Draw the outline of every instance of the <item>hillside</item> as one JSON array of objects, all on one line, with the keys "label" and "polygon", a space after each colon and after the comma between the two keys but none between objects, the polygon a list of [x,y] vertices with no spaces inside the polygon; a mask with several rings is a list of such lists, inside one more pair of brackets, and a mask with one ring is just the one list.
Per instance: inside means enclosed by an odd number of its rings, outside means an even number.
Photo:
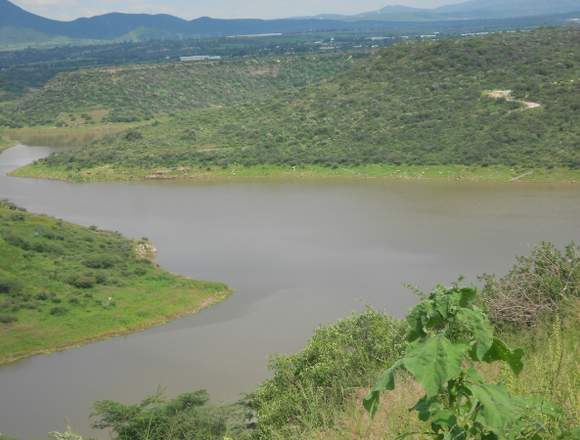
[{"label": "hillside", "polygon": [[[571,29],[497,34],[484,37],[403,44],[386,49],[371,59],[362,61],[354,68],[320,84],[307,87],[295,94],[226,108],[210,108],[180,114],[168,119],[73,152],[55,155],[18,173],[22,175],[45,175],[63,178],[114,178],[117,171],[126,177],[146,175],[157,168],[180,170],[180,174],[195,175],[202,167],[244,165],[352,167],[376,164],[405,165],[503,165],[511,167],[551,167],[578,168],[580,164],[580,82],[578,76],[580,61],[580,31]],[[107,175],[99,175],[105,166]]]},{"label": "hillside", "polygon": [[[47,124],[76,125],[85,118],[87,122],[102,121],[123,122],[148,119],[158,114],[201,108],[230,105],[252,99],[284,93],[289,89],[311,84],[351,68],[353,61],[346,55],[314,55],[310,56],[288,56],[276,58],[249,58],[237,61],[197,62],[183,62],[148,65],[139,65],[83,70],[61,74],[37,91],[0,110],[0,124],[13,126]],[[75,117],[76,123],[70,119]]]},{"label": "hillside", "polygon": [[48,352],[104,337],[138,330],[165,322],[169,319],[199,310],[225,298],[229,292],[223,284],[195,281],[176,276],[161,269],[153,263],[154,249],[146,240],[132,241],[115,233],[77,226],[49,217],[30,214],[7,202],[0,201],[0,364],[42,352]]}]

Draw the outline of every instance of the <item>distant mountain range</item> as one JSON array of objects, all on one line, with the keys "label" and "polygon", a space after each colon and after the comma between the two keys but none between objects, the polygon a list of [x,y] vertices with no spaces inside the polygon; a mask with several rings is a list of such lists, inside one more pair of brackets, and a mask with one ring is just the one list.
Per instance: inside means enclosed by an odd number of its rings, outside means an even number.
[{"label": "distant mountain range", "polygon": [[462,3],[444,6],[433,9],[425,9],[402,6],[387,6],[379,10],[350,16],[330,15],[321,15],[316,18],[339,20],[375,20],[398,21],[467,20],[496,19],[526,17],[545,15],[562,14],[580,11],[580,0],[469,0]]},{"label": "distant mountain range", "polygon": [[[0,48],[17,48],[31,46],[44,46],[87,42],[114,41],[135,41],[151,39],[177,39],[181,38],[276,33],[294,33],[315,31],[384,30],[404,32],[411,27],[419,31],[433,31],[443,27],[447,29],[470,30],[466,22],[485,19],[502,20],[508,18],[562,14],[580,11],[580,0],[472,0],[461,4],[432,9],[420,9],[401,6],[388,6],[379,11],[351,16],[327,15],[312,17],[271,20],[249,19],[217,19],[204,17],[188,21],[180,18],[164,14],[157,15],[113,13],[70,21],[53,20],[28,12],[7,0],[0,0]],[[545,22],[536,20],[532,23],[527,21],[520,24],[552,24],[549,20]],[[439,28],[435,25],[426,26],[425,23],[441,23]]]}]

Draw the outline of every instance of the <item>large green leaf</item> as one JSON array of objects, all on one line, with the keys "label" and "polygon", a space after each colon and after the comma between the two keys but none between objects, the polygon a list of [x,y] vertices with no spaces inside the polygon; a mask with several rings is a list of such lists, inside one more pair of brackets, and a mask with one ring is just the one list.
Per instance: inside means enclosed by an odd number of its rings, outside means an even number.
[{"label": "large green leaf", "polygon": [[373,416],[374,416],[378,408],[380,401],[380,391],[394,390],[395,386],[395,379],[394,374],[398,369],[402,368],[403,364],[402,360],[398,360],[390,369],[385,370],[368,395],[364,398],[363,404],[366,410]]},{"label": "large green leaf", "polygon": [[473,352],[472,359],[478,361],[483,360],[485,356],[492,346],[494,340],[493,329],[487,318],[480,310],[473,309],[462,308],[458,310],[456,317],[464,328],[468,329],[471,333],[474,340]]},{"label": "large green leaf", "polygon": [[461,368],[468,346],[464,344],[453,343],[440,334],[423,341],[417,341],[409,346],[406,356],[402,361],[404,366],[425,389],[429,397],[437,395],[445,384],[451,379],[458,377],[461,372]]},{"label": "large green leaf", "polygon": [[472,384],[467,384],[467,388],[471,391],[473,397],[479,401],[481,406],[477,418],[479,422],[489,430],[497,434],[500,438],[504,438],[506,431],[518,421],[521,417],[521,408],[519,402],[511,397],[502,385]]},{"label": "large green leaf", "polygon": [[496,361],[505,361],[509,365],[513,372],[517,375],[523,370],[523,364],[522,360],[524,353],[521,349],[512,350],[501,340],[494,337],[492,345],[484,357],[483,360],[488,363]]}]

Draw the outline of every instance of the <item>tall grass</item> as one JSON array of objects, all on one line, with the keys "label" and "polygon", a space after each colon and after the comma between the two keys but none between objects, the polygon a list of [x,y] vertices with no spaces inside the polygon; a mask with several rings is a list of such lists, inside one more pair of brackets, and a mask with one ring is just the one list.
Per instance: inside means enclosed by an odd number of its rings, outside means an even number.
[{"label": "tall grass", "polygon": [[404,347],[402,323],[369,308],[363,313],[354,315],[333,325],[319,329],[303,350],[293,355],[275,357],[270,365],[274,376],[260,385],[250,399],[250,406],[254,408],[257,424],[253,439],[294,439],[314,429],[332,427],[357,391],[371,380],[378,369],[396,360],[401,354]]}]

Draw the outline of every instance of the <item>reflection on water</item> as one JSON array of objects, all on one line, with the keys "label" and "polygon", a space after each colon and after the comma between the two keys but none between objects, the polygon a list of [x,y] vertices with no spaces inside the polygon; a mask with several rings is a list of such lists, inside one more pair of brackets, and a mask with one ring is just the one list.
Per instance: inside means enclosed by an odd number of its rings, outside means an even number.
[{"label": "reflection on water", "polygon": [[[169,270],[193,277],[227,282],[235,291],[233,298],[199,314],[131,336],[121,337],[48,356],[35,357],[0,369],[0,431],[26,438],[43,437],[49,430],[62,429],[66,420],[86,434],[91,402],[102,398],[133,402],[163,386],[170,395],[205,387],[217,401],[233,400],[267,376],[266,364],[269,354],[298,350],[316,327],[371,304],[401,317],[415,299],[403,286],[407,281],[426,289],[438,282],[450,282],[463,274],[471,281],[481,272],[506,270],[516,254],[525,254],[539,239],[551,240],[561,245],[580,236],[580,189],[576,186],[507,184],[418,183],[377,180],[303,181],[270,180],[201,184],[164,182],[80,184],[0,177],[0,198],[8,198],[31,211],[53,215],[73,222],[117,230],[129,236],[150,238],[159,250],[158,262]],[[50,149],[19,146],[0,155],[1,173],[49,153]]]}]

